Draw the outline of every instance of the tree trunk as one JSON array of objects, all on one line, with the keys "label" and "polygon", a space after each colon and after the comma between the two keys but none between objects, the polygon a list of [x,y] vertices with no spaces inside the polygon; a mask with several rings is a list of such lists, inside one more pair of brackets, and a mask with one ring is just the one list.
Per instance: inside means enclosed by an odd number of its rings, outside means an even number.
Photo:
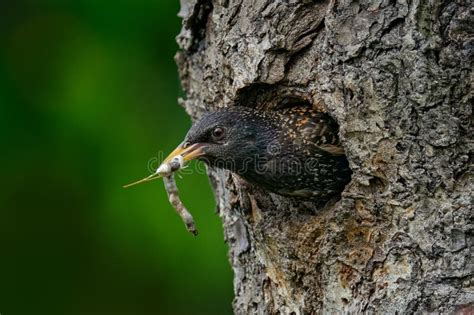
[{"label": "tree trunk", "polygon": [[473,312],[473,218],[472,133],[471,129],[474,38],[473,1],[401,0],[352,1],[238,0],[182,0],[183,28],[178,40],[181,50],[176,57],[186,98],[180,102],[195,120],[205,111],[221,107],[240,105],[272,110],[283,104],[306,103],[329,113],[339,124],[341,138],[354,175],[338,201],[319,210],[313,203],[297,201],[269,193],[245,182],[227,171],[209,169],[230,252],[230,259],[235,275],[234,311],[238,314],[263,314],[372,313]]}]

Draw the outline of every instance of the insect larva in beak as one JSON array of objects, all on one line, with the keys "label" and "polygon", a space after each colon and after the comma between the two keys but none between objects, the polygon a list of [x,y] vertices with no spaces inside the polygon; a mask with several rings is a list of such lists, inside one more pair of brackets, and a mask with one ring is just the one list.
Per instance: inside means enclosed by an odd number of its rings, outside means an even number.
[{"label": "insect larva in beak", "polygon": [[173,173],[169,176],[164,176],[163,179],[165,186],[165,190],[166,190],[171,204],[175,209],[180,216],[186,227],[189,232],[196,236],[198,232],[195,226],[194,220],[192,216],[181,201],[179,197],[179,193]]}]

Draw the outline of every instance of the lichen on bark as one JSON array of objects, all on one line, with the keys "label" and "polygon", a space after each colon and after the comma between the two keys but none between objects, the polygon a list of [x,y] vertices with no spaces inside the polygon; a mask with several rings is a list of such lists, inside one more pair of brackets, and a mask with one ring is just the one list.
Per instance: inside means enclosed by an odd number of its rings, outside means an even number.
[{"label": "lichen on bark", "polygon": [[185,97],[181,102],[193,119],[218,107],[241,105],[271,110],[283,104],[303,102],[328,112],[340,125],[340,135],[354,175],[338,202],[319,210],[313,203],[294,201],[269,193],[248,184],[227,171],[213,169],[209,171],[229,248],[229,256],[235,275],[234,311],[238,314],[390,313],[453,312],[469,309],[474,301],[473,278],[473,229],[472,122],[474,31],[473,4],[468,1],[387,1],[364,1],[182,0],[183,29],[177,39],[181,49],[176,56]]}]

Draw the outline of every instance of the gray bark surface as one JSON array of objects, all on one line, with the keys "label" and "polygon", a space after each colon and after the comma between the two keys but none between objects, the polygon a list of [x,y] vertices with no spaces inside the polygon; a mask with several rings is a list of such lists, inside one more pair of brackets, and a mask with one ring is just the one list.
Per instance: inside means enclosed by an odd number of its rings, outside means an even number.
[{"label": "gray bark surface", "polygon": [[209,170],[230,251],[229,256],[235,275],[234,311],[238,314],[400,313],[440,312],[470,312],[474,301],[473,222],[472,129],[474,29],[474,8],[471,1],[401,0],[352,1],[182,0],[183,29],[177,39],[181,49],[176,57],[186,98],[179,101],[195,120],[205,111],[237,104],[271,110],[282,104],[305,103],[328,112],[340,125],[340,135],[354,175],[339,201],[318,210],[310,202],[299,202],[266,192],[248,184],[227,171]]}]

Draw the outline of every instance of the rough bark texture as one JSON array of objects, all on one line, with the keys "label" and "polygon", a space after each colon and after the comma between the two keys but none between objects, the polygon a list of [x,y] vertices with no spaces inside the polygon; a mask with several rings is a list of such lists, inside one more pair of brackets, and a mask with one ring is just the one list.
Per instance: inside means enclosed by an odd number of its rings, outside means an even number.
[{"label": "rough bark texture", "polygon": [[236,104],[272,110],[278,106],[304,102],[328,112],[340,125],[340,133],[354,176],[337,203],[318,210],[310,202],[296,202],[249,185],[227,171],[209,170],[230,249],[230,260],[235,273],[235,291],[234,310],[238,314],[376,313],[453,312],[471,310],[474,299],[472,254],[474,243],[473,229],[472,124],[474,25],[472,1],[400,0],[351,1],[237,0],[182,0],[183,28],[178,40],[181,50],[176,57],[186,98],[180,101],[194,119],[205,111]]}]

